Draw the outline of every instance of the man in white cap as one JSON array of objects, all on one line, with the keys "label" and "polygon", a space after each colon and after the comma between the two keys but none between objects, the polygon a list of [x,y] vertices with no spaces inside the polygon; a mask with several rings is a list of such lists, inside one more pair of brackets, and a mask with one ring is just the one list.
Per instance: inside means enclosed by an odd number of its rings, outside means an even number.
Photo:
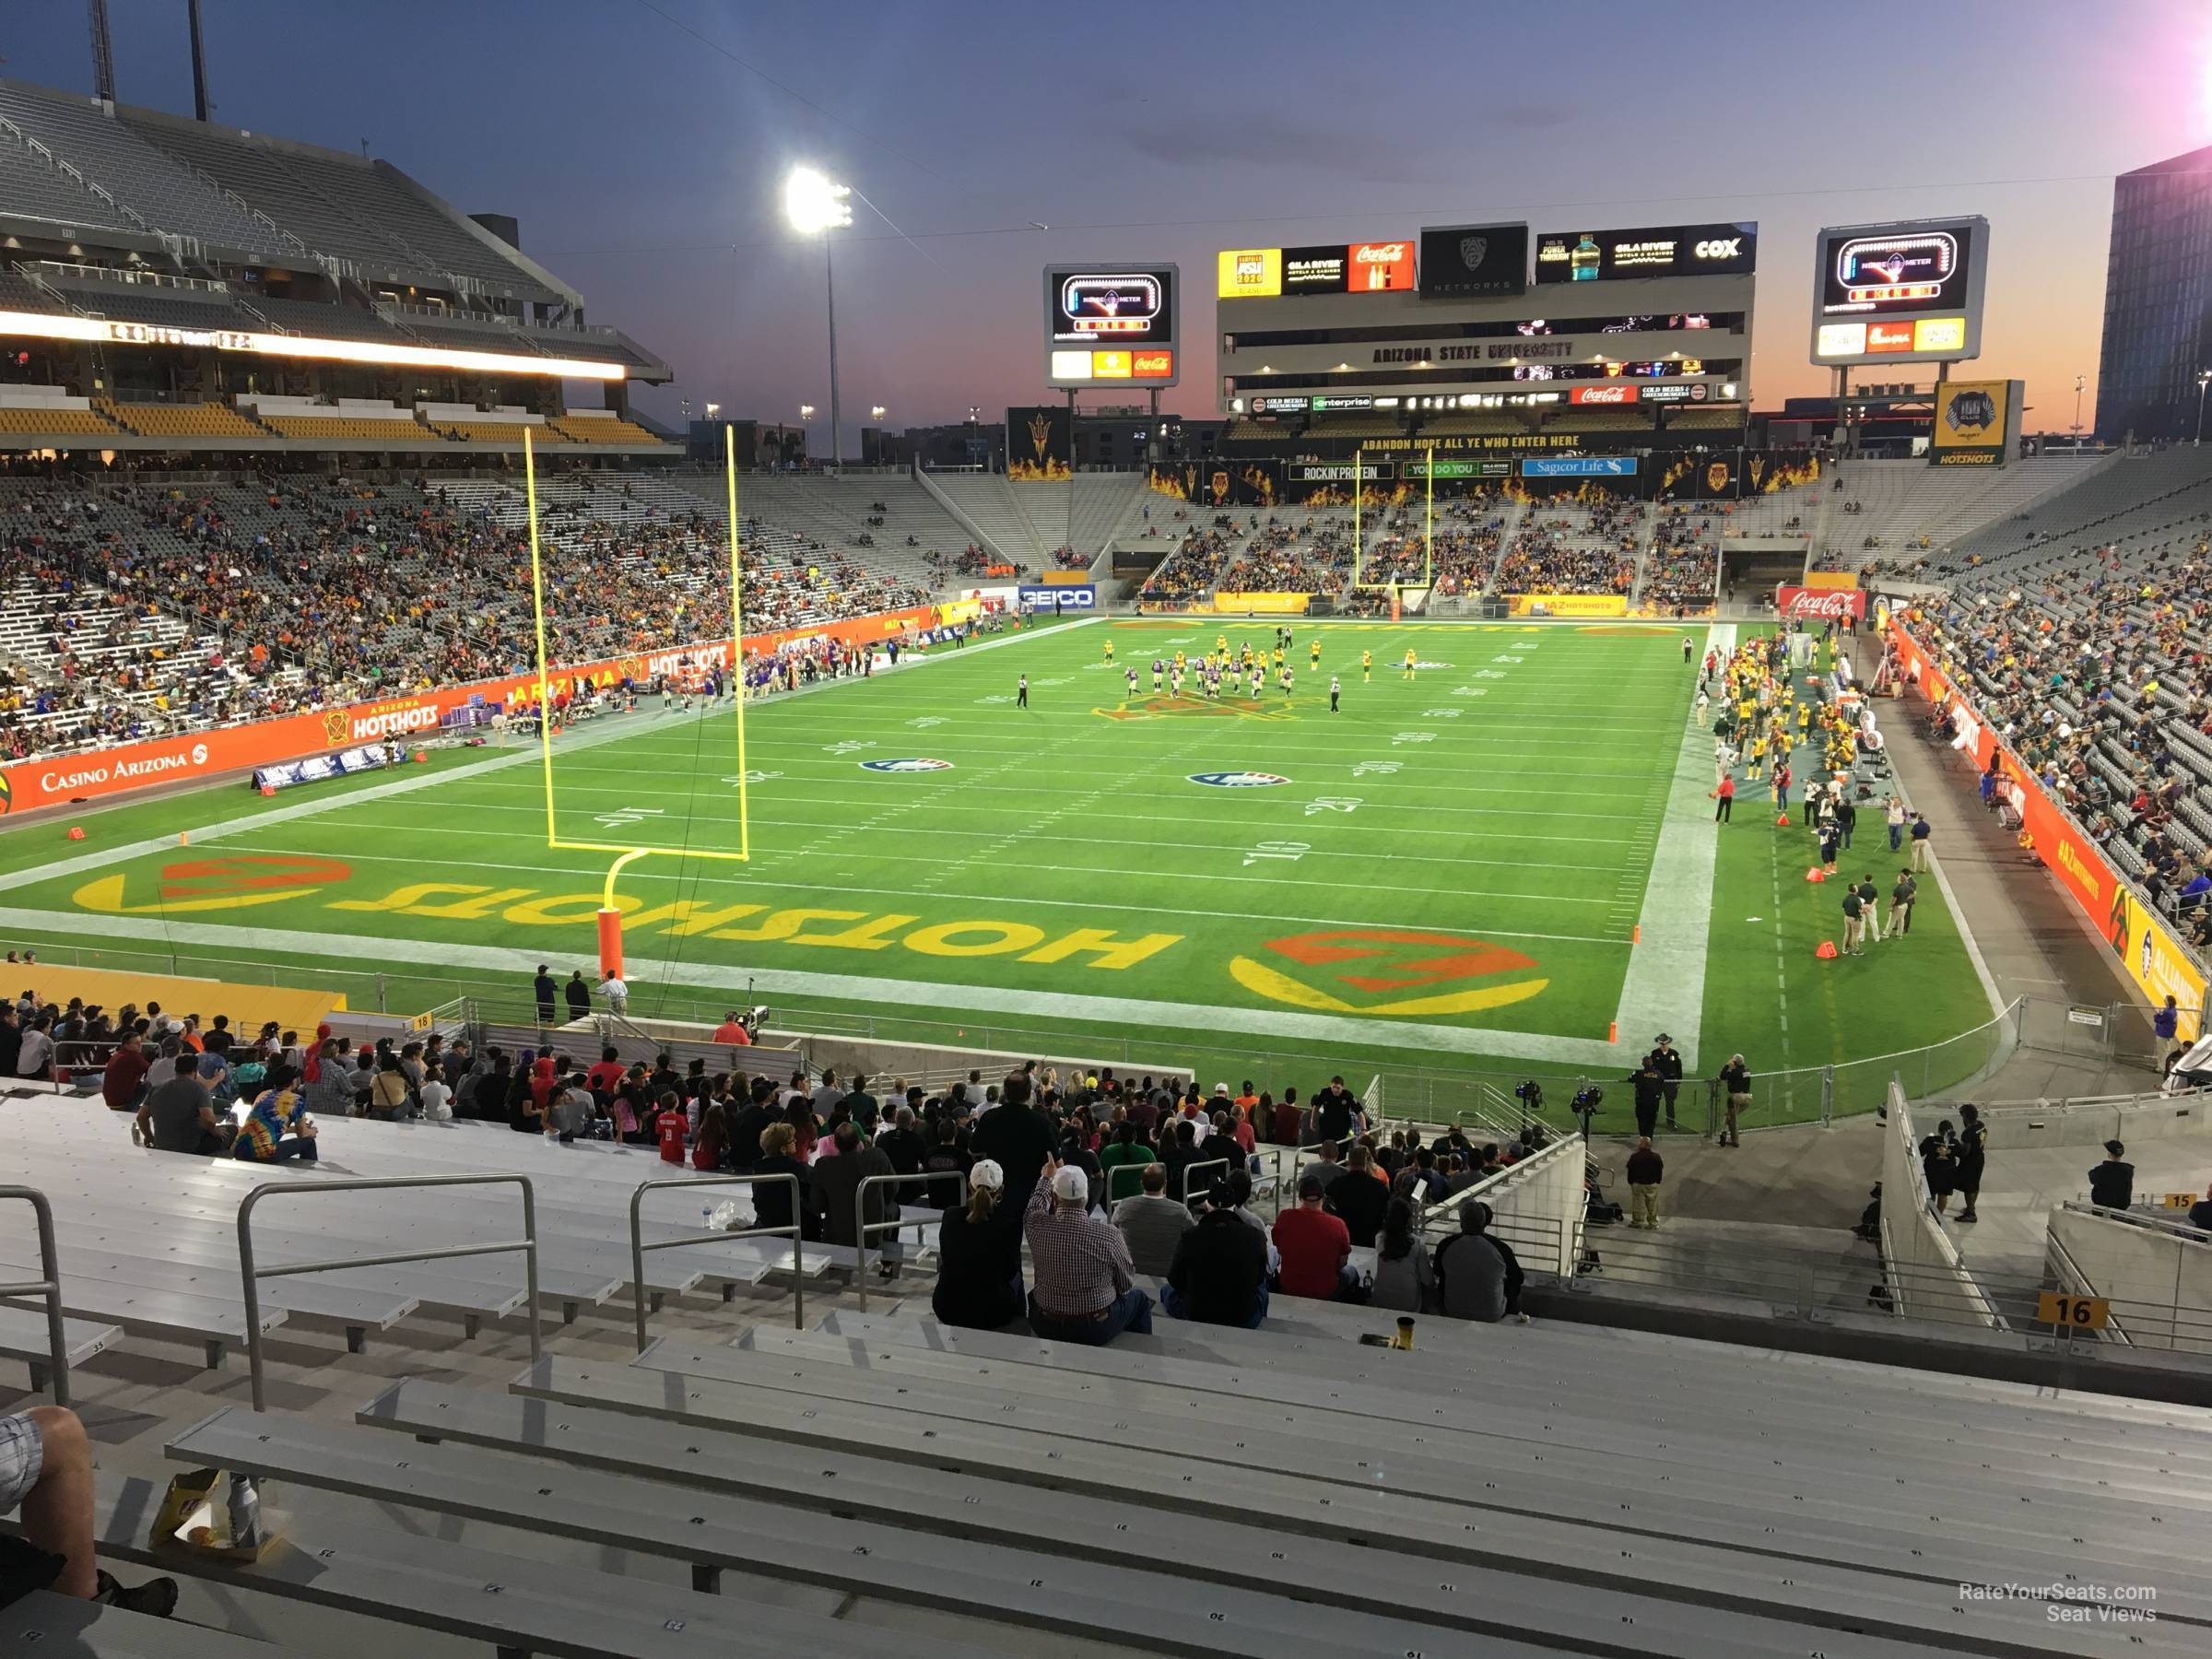
[{"label": "man in white cap", "polygon": [[1088,1214],[1088,1179],[1083,1171],[1047,1156],[1025,1213],[1023,1230],[1032,1260],[1033,1284],[1028,1305],[1030,1324],[1037,1336],[1101,1347],[1124,1331],[1150,1335],[1152,1298],[1134,1285],[1134,1265],[1122,1234],[1111,1223]]}]

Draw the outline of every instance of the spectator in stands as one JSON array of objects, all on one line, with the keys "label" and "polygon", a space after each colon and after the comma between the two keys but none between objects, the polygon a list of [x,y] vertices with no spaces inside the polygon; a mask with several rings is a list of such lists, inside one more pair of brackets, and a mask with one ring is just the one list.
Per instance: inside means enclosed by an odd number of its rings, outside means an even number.
[{"label": "spectator in stands", "polygon": [[545,1111],[532,1082],[537,1064],[530,1050],[524,1049],[520,1057],[525,1068],[511,1076],[504,1101],[505,1117],[510,1128],[520,1133],[545,1133]]},{"label": "spectator in stands", "polygon": [[994,1329],[1022,1318],[1027,1300],[1021,1277],[1022,1209],[1006,1194],[1003,1172],[994,1161],[982,1159],[969,1168],[966,1199],[946,1209],[940,1231],[937,1277],[932,1295],[932,1312],[943,1324],[972,1329]]},{"label": "spectator in stands", "polygon": [[1430,1250],[1419,1235],[1414,1204],[1403,1196],[1389,1197],[1382,1226],[1374,1281],[1371,1300],[1372,1305],[1406,1313],[1426,1312],[1434,1299],[1434,1277]]},{"label": "spectator in stands", "polygon": [[1447,1316],[1494,1323],[1511,1315],[1521,1317],[1518,1304],[1523,1284],[1522,1270],[1509,1245],[1488,1231],[1492,1220],[1491,1206],[1477,1198],[1464,1199],[1458,1212],[1462,1231],[1441,1243],[1433,1256],[1440,1311]]},{"label": "spectator in stands", "polygon": [[586,1073],[580,1067],[571,1072],[565,1082],[551,1092],[544,1114],[545,1132],[566,1144],[589,1134],[596,1117],[595,1107],[586,1083]]},{"label": "spectator in stands", "polygon": [[2134,1166],[2124,1159],[2124,1145],[2115,1138],[2103,1143],[2107,1158],[2088,1171],[2091,1205],[2096,1206],[2124,1210],[2132,1206]]},{"label": "spectator in stands", "polygon": [[833,1136],[835,1156],[818,1159],[813,1172],[814,1195],[824,1218],[824,1238],[829,1243],[850,1246],[862,1253],[854,1272],[861,1270],[866,1251],[879,1251],[878,1277],[888,1281],[900,1277],[903,1248],[896,1232],[887,1230],[861,1236],[861,1221],[872,1224],[898,1219],[900,1211],[888,1186],[868,1187],[864,1207],[861,1201],[861,1182],[869,1178],[900,1173],[888,1157],[865,1135],[860,1124],[850,1119],[839,1125]]},{"label": "spectator in stands", "polygon": [[[751,1166],[755,1176],[792,1176],[797,1180],[797,1209],[804,1238],[819,1240],[820,1231],[809,1195],[809,1169],[794,1153],[795,1135],[791,1123],[780,1121],[770,1124],[759,1136],[759,1155]],[[793,1188],[782,1180],[759,1180],[749,1185],[758,1228],[779,1229],[791,1227],[794,1220]]]},{"label": "spectator in stands", "polygon": [[1235,1170],[1206,1190],[1202,1216],[1179,1236],[1161,1294],[1161,1306],[1171,1318],[1257,1329],[1268,1311],[1268,1252],[1265,1238],[1240,1208],[1251,1187],[1248,1175]]},{"label": "spectator in stands", "polygon": [[1187,1204],[1167,1195],[1169,1166],[1157,1162],[1144,1165],[1140,1171],[1141,1193],[1115,1204],[1111,1220],[1123,1236],[1135,1272],[1157,1276],[1170,1272],[1182,1236],[1194,1225]]},{"label": "spectator in stands", "polygon": [[134,1112],[146,1092],[144,1081],[149,1064],[136,1031],[127,1031],[118,1041],[103,1070],[101,1088],[103,1100],[111,1111]]},{"label": "spectator in stands", "polygon": [[53,1036],[53,1019],[52,1014],[41,1012],[29,1018],[21,1030],[15,1072],[17,1077],[50,1082],[53,1080],[53,1062],[55,1047]]},{"label": "spectator in stands", "polygon": [[[1061,1165],[1047,1153],[1024,1215],[1024,1231],[1036,1276],[1027,1309],[1031,1328],[1041,1337],[1101,1345],[1125,1331],[1146,1335],[1151,1329],[1151,1298],[1134,1285],[1134,1270],[1123,1235],[1107,1221],[1086,1213],[1089,1185],[1082,1171]],[[1008,1078],[1008,1093],[1022,1077]]]},{"label": "spectator in stands", "polygon": [[1392,1192],[1386,1181],[1377,1178],[1373,1148],[1363,1140],[1353,1147],[1343,1174],[1327,1188],[1326,1207],[1345,1223],[1352,1247],[1373,1248],[1378,1230],[1382,1228]]},{"label": "spectator in stands", "polygon": [[1625,1173],[1631,1196],[1631,1226],[1651,1230],[1657,1227],[1659,1189],[1663,1177],[1664,1164],[1648,1134],[1641,1134],[1627,1161]]},{"label": "spectator in stands", "polygon": [[1297,1206],[1277,1217],[1272,1235],[1280,1257],[1278,1286],[1287,1294],[1323,1300],[1364,1300],[1366,1294],[1359,1274],[1349,1264],[1350,1236],[1344,1221],[1324,1208],[1326,1184],[1309,1172],[1300,1179]]},{"label": "spectator in stands", "polygon": [[[178,1590],[175,1580],[160,1576],[127,1590],[97,1564],[95,1554],[95,1499],[91,1446],[79,1418],[66,1407],[41,1406],[0,1419],[0,1515],[20,1510],[22,1541],[47,1557],[60,1557],[58,1575],[40,1582],[59,1595],[113,1606],[130,1613],[167,1618],[174,1608]],[[35,1587],[26,1581],[17,1593]]]},{"label": "spectator in stands", "polygon": [[150,1091],[141,1105],[134,1124],[134,1139],[159,1150],[216,1157],[229,1150],[235,1132],[218,1116],[205,1078],[196,1068],[171,1078]]},{"label": "spectator in stands", "polygon": [[235,1159],[266,1163],[294,1160],[317,1162],[316,1126],[306,1119],[305,1109],[290,1086],[293,1080],[289,1068],[279,1065],[272,1070],[241,1126],[231,1148]]},{"label": "spectator in stands", "polygon": [[695,1170],[703,1172],[715,1172],[722,1170],[728,1152],[730,1127],[724,1102],[715,1099],[710,1099],[701,1106],[698,1128],[691,1147],[690,1160]]},{"label": "spectator in stands", "polygon": [[381,1057],[370,1096],[369,1115],[381,1121],[392,1122],[412,1114],[411,1092],[399,1058],[387,1051]]},{"label": "spectator in stands", "polygon": [[0,1002],[0,1079],[18,1077],[17,1065],[23,1034],[15,1004]]},{"label": "spectator in stands", "polygon": [[1308,1180],[1317,1182],[1324,1192],[1345,1174],[1345,1170],[1341,1159],[1341,1147],[1335,1140],[1324,1138],[1317,1143],[1317,1161],[1304,1166],[1300,1172],[1301,1182]]},{"label": "spectator in stands", "polygon": [[[948,1112],[936,1121],[936,1143],[924,1158],[923,1167],[926,1174],[942,1175],[957,1172],[971,1177],[976,1159],[968,1148],[966,1127],[957,1117]],[[927,1184],[924,1199],[942,1210],[959,1209],[964,1202],[959,1188],[950,1181],[937,1180]],[[1003,1191],[1003,1171],[998,1174]]]},{"label": "spectator in stands", "polygon": [[1051,1160],[1055,1140],[1052,1124],[1030,1106],[1033,1086],[1028,1074],[1017,1071],[1006,1079],[999,1105],[982,1113],[972,1133],[971,1148],[977,1159],[988,1158],[1000,1164],[1009,1194],[1020,1194],[1035,1184],[1038,1172]]},{"label": "spectator in stands", "polygon": [[[1099,1161],[1108,1179],[1106,1196],[1109,1203],[1132,1196],[1139,1190],[1138,1168],[1155,1162],[1154,1153],[1139,1139],[1139,1126],[1133,1118],[1125,1118],[1113,1126],[1112,1140],[1099,1155]],[[1130,1172],[1125,1176],[1118,1172],[1125,1168]]]}]

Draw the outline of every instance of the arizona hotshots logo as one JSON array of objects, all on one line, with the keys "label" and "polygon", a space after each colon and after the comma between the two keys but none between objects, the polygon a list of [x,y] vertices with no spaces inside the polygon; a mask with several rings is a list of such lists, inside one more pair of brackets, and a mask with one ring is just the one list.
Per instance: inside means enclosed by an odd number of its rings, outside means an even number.
[{"label": "arizona hotshots logo", "polygon": [[1410,930],[1356,928],[1307,933],[1267,941],[1254,956],[1237,956],[1230,963],[1231,976],[1246,989],[1275,1002],[1316,1011],[1398,1018],[1463,1014],[1507,1006],[1537,995],[1549,985],[1535,960],[1516,951],[1468,935]]}]

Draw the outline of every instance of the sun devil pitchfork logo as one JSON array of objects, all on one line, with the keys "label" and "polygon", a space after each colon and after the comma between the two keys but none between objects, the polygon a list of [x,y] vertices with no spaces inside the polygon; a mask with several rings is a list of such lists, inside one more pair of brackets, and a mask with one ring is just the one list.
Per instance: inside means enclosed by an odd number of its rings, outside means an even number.
[{"label": "sun devil pitchfork logo", "polygon": [[1466,935],[1408,930],[1340,928],[1268,940],[1256,957],[1234,957],[1230,971],[1241,985],[1270,1000],[1312,1010],[1403,1018],[1467,1013],[1506,1006],[1537,995],[1547,987],[1548,980],[1536,975],[1537,962],[1515,951]]}]

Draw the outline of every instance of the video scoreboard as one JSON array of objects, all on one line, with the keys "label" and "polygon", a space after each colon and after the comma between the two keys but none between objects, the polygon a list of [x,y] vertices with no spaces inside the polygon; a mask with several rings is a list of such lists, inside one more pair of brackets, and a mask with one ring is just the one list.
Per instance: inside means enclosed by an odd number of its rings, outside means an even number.
[{"label": "video scoreboard", "polygon": [[1177,307],[1180,285],[1179,266],[1163,263],[1053,265],[1045,269],[1047,383],[1058,389],[1077,389],[1103,383],[1128,382],[1163,388],[1178,382]]}]

